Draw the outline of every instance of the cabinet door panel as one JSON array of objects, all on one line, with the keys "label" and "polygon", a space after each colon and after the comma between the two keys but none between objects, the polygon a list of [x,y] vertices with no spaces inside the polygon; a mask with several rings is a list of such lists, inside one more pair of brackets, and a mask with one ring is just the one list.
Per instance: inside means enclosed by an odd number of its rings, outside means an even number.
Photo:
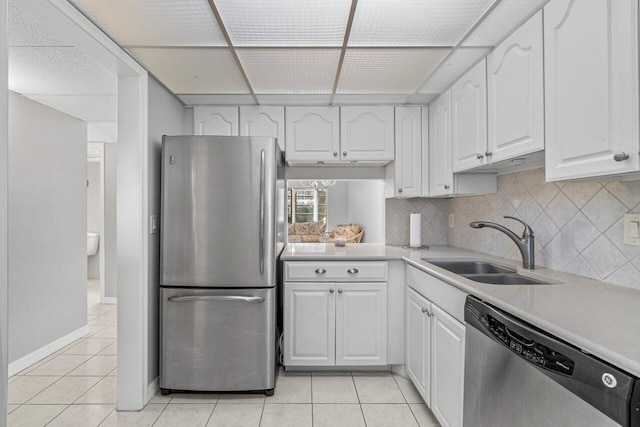
[{"label": "cabinet door panel", "polygon": [[394,160],[394,110],[392,106],[379,106],[377,107],[341,107],[340,117],[341,129],[341,159],[348,161]]},{"label": "cabinet door panel", "polygon": [[452,169],[451,146],[451,90],[444,93],[435,101],[429,106],[429,166],[430,196],[448,195],[452,192],[453,176]]},{"label": "cabinet door panel", "polygon": [[[396,118],[395,123],[396,158],[395,173],[395,191],[397,196],[408,197],[421,197],[421,192],[422,176],[421,172],[422,168],[422,128],[421,107],[396,107],[395,114]],[[402,189],[401,193],[398,189]]]},{"label": "cabinet door panel", "polygon": [[376,365],[386,365],[386,283],[350,284],[338,284],[335,285],[338,289],[336,297],[336,366]]},{"label": "cabinet door panel", "polygon": [[432,304],[432,340],[431,344],[432,358],[432,374],[431,409],[441,424],[447,427],[462,427],[464,378],[465,342],[465,327],[459,322],[436,306]]},{"label": "cabinet door panel", "polygon": [[339,107],[286,107],[286,156],[287,160],[316,162],[321,161],[330,162],[339,160],[340,141],[339,112]]},{"label": "cabinet door panel", "polygon": [[489,146],[488,151],[492,153],[490,161],[500,161],[544,149],[544,104],[542,14],[541,10],[493,51],[487,58],[488,78],[488,88]]},{"label": "cabinet door panel", "polygon": [[334,284],[308,283],[299,284],[293,283],[285,283],[284,355],[285,366],[301,366],[324,365],[331,366],[335,364],[335,301],[334,294],[329,290],[335,288]]},{"label": "cabinet door panel", "polygon": [[272,106],[240,106],[240,136],[260,136],[273,137],[277,138],[281,150],[285,151],[285,138],[284,107]]},{"label": "cabinet door panel", "polygon": [[452,100],[451,110],[452,130],[451,135],[453,172],[461,171],[486,164],[485,154],[487,147],[486,64],[483,60],[456,82],[452,88]]},{"label": "cabinet door panel", "polygon": [[430,197],[430,170],[429,157],[430,153],[429,128],[429,107],[422,107],[422,156],[421,165],[422,169],[421,173],[422,177],[422,184],[421,197]]},{"label": "cabinet door panel", "polygon": [[[634,0],[553,0],[544,9],[545,105],[546,131],[546,175],[548,180],[575,178],[615,174],[638,170],[639,163],[638,112],[638,2]],[[613,157],[618,151],[630,155],[627,160],[615,161]]]},{"label": "cabinet door panel", "polygon": [[194,108],[194,135],[207,135],[230,136],[239,136],[238,127],[238,107],[216,107],[204,106]]},{"label": "cabinet door panel", "polygon": [[409,377],[420,394],[426,403],[430,405],[430,385],[431,377],[430,373],[431,355],[430,347],[431,339],[431,319],[424,310],[431,313],[431,303],[412,289],[407,287],[406,314],[406,333],[407,345],[405,366]]}]

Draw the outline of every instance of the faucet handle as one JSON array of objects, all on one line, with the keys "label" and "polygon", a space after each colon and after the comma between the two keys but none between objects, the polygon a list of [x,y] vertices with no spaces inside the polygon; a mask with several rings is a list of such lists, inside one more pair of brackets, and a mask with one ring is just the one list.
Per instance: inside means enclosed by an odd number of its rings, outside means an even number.
[{"label": "faucet handle", "polygon": [[504,216],[504,218],[508,219],[512,219],[517,221],[523,224],[525,228],[523,232],[523,238],[527,236],[533,236],[534,234],[533,230],[532,229],[527,223],[520,219],[512,216]]}]

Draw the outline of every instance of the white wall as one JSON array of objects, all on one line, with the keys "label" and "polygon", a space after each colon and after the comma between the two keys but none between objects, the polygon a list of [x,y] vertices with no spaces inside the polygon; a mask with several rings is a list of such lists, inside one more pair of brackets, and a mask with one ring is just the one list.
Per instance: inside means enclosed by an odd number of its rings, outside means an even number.
[{"label": "white wall", "polygon": [[[153,78],[149,78],[149,125],[148,136],[149,140],[148,153],[148,186],[149,190],[148,205],[149,215],[160,215],[161,163],[161,144],[163,135],[179,135],[184,133],[184,105],[173,95]],[[159,370],[159,314],[158,310],[159,302],[159,282],[160,248],[159,234],[149,235],[148,242],[148,346],[149,351],[148,374],[148,379],[150,383],[158,376]]]},{"label": "white wall", "polygon": [[7,206],[8,184],[8,119],[8,67],[7,44],[7,0],[0,0],[0,427],[6,426],[7,408],[7,383],[8,361],[7,322],[8,318],[7,295],[8,267],[7,263],[8,255],[8,240],[7,229],[8,215]]},{"label": "white wall", "polygon": [[347,212],[348,222],[359,224],[363,227],[364,233],[362,243],[385,243],[385,212],[384,181],[378,180],[362,180],[360,181],[349,181],[347,190],[348,210]]},{"label": "white wall", "polygon": [[86,123],[10,92],[9,99],[9,154],[11,161],[9,173],[9,295],[11,302],[9,309],[9,361],[14,361],[87,325],[86,282],[87,275],[86,244]]},{"label": "white wall", "polygon": [[337,224],[348,223],[348,204],[347,193],[348,181],[339,181],[327,189],[327,225],[326,230],[331,231]]},{"label": "white wall", "polygon": [[[101,196],[100,179],[100,162],[92,161],[87,161],[87,179],[88,183],[87,190],[87,231],[94,232],[101,234],[103,227],[104,215],[101,209],[102,204],[100,200]],[[100,239],[98,247],[98,252],[93,256],[88,257],[88,278],[94,279],[98,279],[100,275],[100,257],[104,244],[103,240],[104,236],[100,235]]]},{"label": "white wall", "polygon": [[105,235],[100,237],[105,251],[105,265],[104,269],[105,295],[108,298],[113,298],[117,296],[117,144],[107,144],[104,144],[103,156],[104,166],[105,207],[104,211],[105,231]]}]

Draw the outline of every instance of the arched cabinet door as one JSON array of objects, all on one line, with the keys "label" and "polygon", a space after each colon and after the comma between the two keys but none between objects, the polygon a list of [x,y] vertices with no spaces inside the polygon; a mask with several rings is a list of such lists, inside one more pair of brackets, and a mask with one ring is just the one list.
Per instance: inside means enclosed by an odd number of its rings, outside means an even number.
[{"label": "arched cabinet door", "polygon": [[277,138],[281,150],[285,151],[285,134],[284,111],[284,107],[278,106],[240,106],[240,136],[260,136],[273,137]]},{"label": "arched cabinet door", "polygon": [[239,136],[238,127],[238,107],[232,107],[202,106],[194,108],[194,135],[236,136]]},{"label": "arched cabinet door", "polygon": [[339,107],[286,107],[286,158],[288,162],[314,164],[318,163],[323,164],[340,161],[340,148]]},{"label": "arched cabinet door", "polygon": [[368,106],[366,107],[341,107],[340,119],[341,133],[341,160],[346,161],[390,161],[394,159],[394,106]]}]

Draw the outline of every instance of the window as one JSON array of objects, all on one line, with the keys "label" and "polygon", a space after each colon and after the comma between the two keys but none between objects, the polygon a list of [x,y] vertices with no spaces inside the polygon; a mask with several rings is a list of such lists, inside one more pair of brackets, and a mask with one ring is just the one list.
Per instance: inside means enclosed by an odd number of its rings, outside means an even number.
[{"label": "window", "polygon": [[307,222],[321,222],[326,223],[327,205],[326,201],[327,189],[289,188],[288,193],[288,223]]}]

